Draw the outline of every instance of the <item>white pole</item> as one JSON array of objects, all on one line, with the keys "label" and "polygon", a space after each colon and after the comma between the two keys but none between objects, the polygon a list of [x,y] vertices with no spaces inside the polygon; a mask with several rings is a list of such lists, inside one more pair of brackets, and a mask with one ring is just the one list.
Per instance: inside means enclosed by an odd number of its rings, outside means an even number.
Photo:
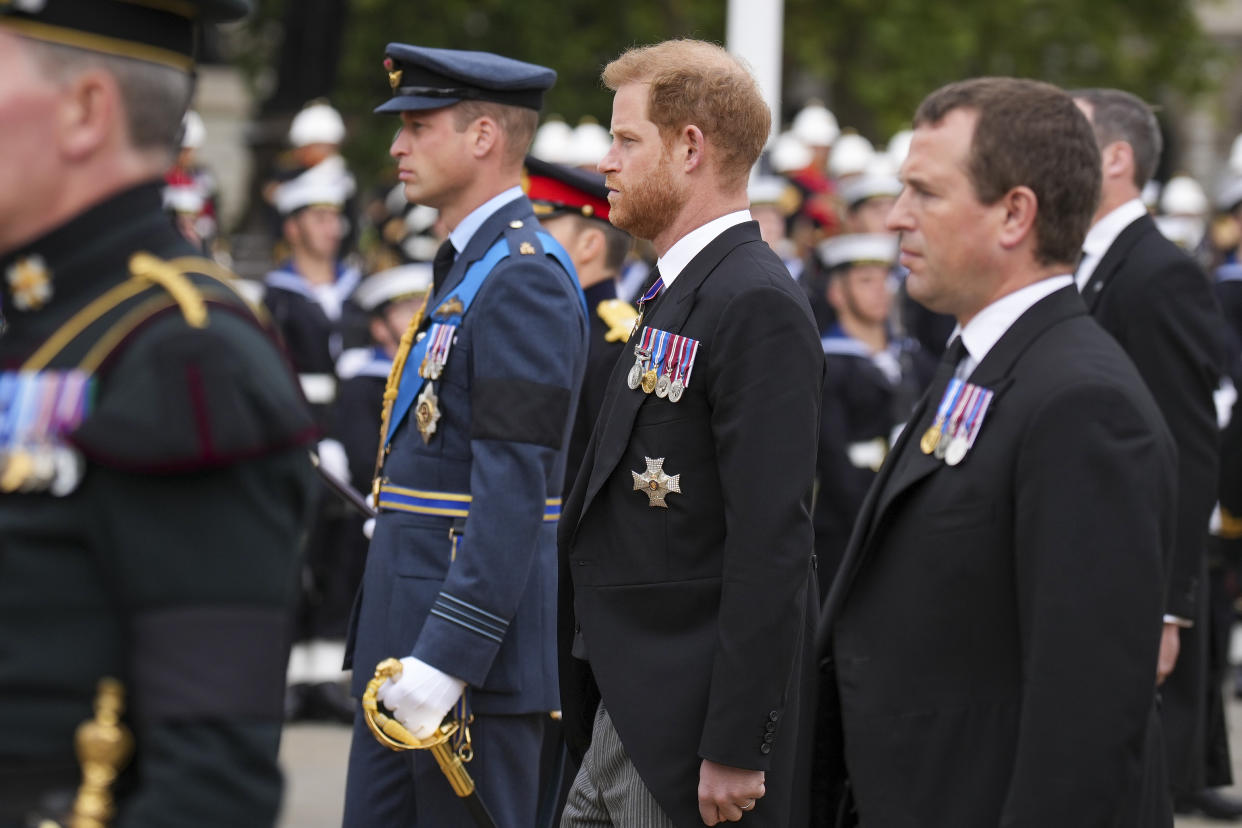
[{"label": "white pole", "polygon": [[781,113],[781,70],[784,0],[729,0],[726,37],[727,50],[747,61],[754,73],[761,91],[772,112],[772,131],[770,139],[779,133]]}]

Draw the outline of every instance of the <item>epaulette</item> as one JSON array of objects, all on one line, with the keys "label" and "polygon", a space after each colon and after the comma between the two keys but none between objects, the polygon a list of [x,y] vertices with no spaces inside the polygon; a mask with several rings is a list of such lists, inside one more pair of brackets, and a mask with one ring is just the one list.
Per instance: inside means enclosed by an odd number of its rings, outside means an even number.
[{"label": "epaulette", "polygon": [[605,336],[605,342],[623,342],[627,341],[633,328],[635,320],[639,318],[639,312],[631,304],[619,299],[612,298],[601,301],[596,308],[597,316],[607,324],[609,329]]},{"label": "epaulette", "polygon": [[538,235],[539,225],[535,222],[515,219],[506,226],[504,233],[511,256],[526,256],[541,255],[545,252]]},{"label": "epaulette", "polygon": [[120,469],[144,472],[184,471],[217,467],[307,442],[317,433],[291,370],[268,324],[258,317],[234,287],[232,274],[209,260],[193,256],[169,260],[139,252],[129,259],[131,278],[105,292],[74,315],[21,367],[24,372],[72,370],[84,375],[105,375],[90,413],[69,439],[89,460]]}]

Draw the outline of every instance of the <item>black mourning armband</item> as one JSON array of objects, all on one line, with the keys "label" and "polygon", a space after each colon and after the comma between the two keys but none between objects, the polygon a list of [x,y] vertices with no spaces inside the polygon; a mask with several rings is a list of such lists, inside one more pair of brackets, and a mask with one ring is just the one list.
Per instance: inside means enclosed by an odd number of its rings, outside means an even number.
[{"label": "black mourning armband", "polygon": [[529,381],[512,379],[478,379],[473,386],[471,406],[472,410],[471,439],[530,443],[556,449],[560,448],[569,414],[571,395],[567,388]]}]

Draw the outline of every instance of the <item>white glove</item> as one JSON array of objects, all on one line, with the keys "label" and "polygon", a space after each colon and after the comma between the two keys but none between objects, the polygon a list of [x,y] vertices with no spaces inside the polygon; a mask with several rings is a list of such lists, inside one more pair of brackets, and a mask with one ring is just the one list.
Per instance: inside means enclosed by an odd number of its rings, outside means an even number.
[{"label": "white glove", "polygon": [[[362,532],[366,539],[371,540],[375,529],[376,519],[372,517],[367,519],[362,526]],[[368,493],[365,498],[365,502],[371,509],[375,509],[375,499],[373,493]]]},{"label": "white glove", "polygon": [[378,689],[377,698],[416,738],[425,739],[433,735],[446,715],[461,696],[466,685],[464,681],[449,675],[414,657],[401,658],[403,673],[395,683],[390,678]]},{"label": "white glove", "polygon": [[317,451],[320,464],[323,469],[346,484],[350,483],[350,475],[348,458],[343,446],[339,441],[332,439],[325,439],[318,442]]}]

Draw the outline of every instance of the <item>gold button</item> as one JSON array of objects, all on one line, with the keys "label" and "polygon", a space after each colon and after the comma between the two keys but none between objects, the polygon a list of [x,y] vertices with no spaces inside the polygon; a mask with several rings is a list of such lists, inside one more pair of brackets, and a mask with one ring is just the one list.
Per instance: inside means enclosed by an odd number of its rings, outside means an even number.
[{"label": "gold button", "polygon": [[514,229],[521,229],[524,225],[523,221],[519,220],[512,220],[509,226]]}]

